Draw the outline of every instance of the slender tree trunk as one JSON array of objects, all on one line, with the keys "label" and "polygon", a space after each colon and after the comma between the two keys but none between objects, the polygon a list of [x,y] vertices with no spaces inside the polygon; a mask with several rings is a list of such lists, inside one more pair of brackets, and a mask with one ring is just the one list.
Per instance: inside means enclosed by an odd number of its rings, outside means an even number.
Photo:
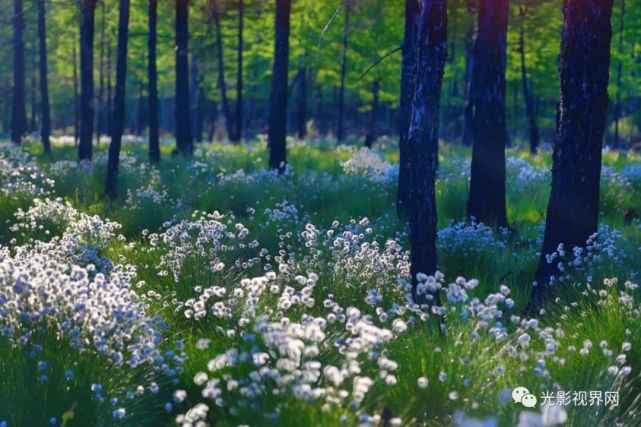
[{"label": "slender tree trunk", "polygon": [[38,14],[38,29],[39,51],[39,77],[41,97],[41,137],[44,151],[48,156],[51,153],[50,142],[51,127],[48,82],[47,50],[46,35],[46,19],[45,0],[37,0]]},{"label": "slender tree trunk", "polygon": [[96,140],[97,144],[100,144],[100,138],[103,133],[104,121],[105,117],[104,112],[104,66],[105,60],[104,56],[106,17],[105,3],[104,0],[101,4],[101,22],[100,35],[99,58],[99,68],[98,72],[99,76],[98,89],[98,93],[96,105],[97,110],[96,113]]},{"label": "slender tree trunk", "polygon": [[525,23],[525,9],[522,5],[520,9],[521,24],[519,42],[519,48],[521,60],[521,70],[524,98],[525,100],[526,112],[528,119],[529,137],[530,153],[537,153],[540,142],[539,131],[537,123],[535,107],[530,85],[527,74],[527,70],[525,54],[524,27]]},{"label": "slender tree trunk", "polygon": [[347,66],[347,53],[348,45],[350,9],[351,1],[348,0],[344,8],[345,16],[343,30],[342,53],[340,76],[340,82],[338,98],[338,110],[337,133],[337,139],[339,142],[343,140],[344,136],[344,105],[345,85],[345,81]]},{"label": "slender tree trunk", "polygon": [[106,184],[106,194],[112,199],[116,197],[117,191],[117,178],[122,136],[124,125],[126,86],[127,60],[127,53],[128,31],[130,7],[130,0],[120,0],[119,11],[116,80],[114,106],[112,115],[111,132],[111,142],[109,147]]},{"label": "slender tree trunk", "polygon": [[235,129],[232,141],[238,143],[242,139],[243,119],[243,52],[244,48],[243,43],[244,15],[244,5],[243,0],[239,0],[238,9],[239,7],[238,28],[238,37],[237,60],[237,72],[236,93],[237,91],[235,114]]},{"label": "slender tree trunk", "polygon": [[[619,125],[622,111],[621,110],[622,73],[622,62],[620,59],[617,65],[617,72],[616,83],[617,89],[615,109],[615,128],[613,144],[613,148],[619,148],[620,144]],[[619,33],[618,48],[619,54],[623,54],[624,32],[625,8],[625,0],[621,0],[621,7],[619,29]]]},{"label": "slender tree trunk", "polygon": [[190,116],[189,85],[189,68],[188,47],[189,31],[188,26],[189,0],[176,0],[176,19],[175,23],[176,29],[176,62],[175,66],[176,82],[176,105],[175,109],[176,129],[176,137],[177,149],[184,155],[191,155],[193,151],[193,141],[191,129],[192,124]]},{"label": "slender tree trunk", "polygon": [[556,138],[553,154],[552,183],[543,243],[532,299],[528,308],[533,315],[551,293],[552,276],[559,274],[558,261],[548,262],[547,255],[557,251],[558,246],[563,244],[565,253],[572,255],[575,248],[584,246],[588,238],[597,231],[598,223],[602,149],[608,102],[607,90],[609,75],[610,56],[612,0],[564,0],[563,6],[564,16],[559,64],[561,87],[561,98],[558,108]]},{"label": "slender tree trunk", "polygon": [[137,135],[143,135],[145,127],[145,113],[144,108],[145,104],[144,93],[144,82],[141,77],[139,82],[138,91],[138,104],[136,124]]},{"label": "slender tree trunk", "polygon": [[160,160],[159,133],[159,105],[158,98],[156,53],[157,37],[157,10],[158,0],[149,0],[148,7],[148,11],[149,19],[148,23],[149,27],[148,46],[148,90],[149,94],[148,99],[149,143],[149,155],[152,162],[157,164]]},{"label": "slender tree trunk", "polygon": [[302,140],[305,138],[307,130],[307,85],[308,87],[307,79],[308,68],[304,64],[299,70],[300,75],[299,90],[297,113],[297,118],[298,138]]},{"label": "slender tree trunk", "polygon": [[78,149],[78,157],[79,161],[88,160],[92,160],[92,149],[94,110],[94,80],[93,76],[94,68],[93,50],[95,26],[95,12],[97,0],[81,0],[81,25],[80,48],[80,77],[81,81],[80,104],[80,137]]},{"label": "slender tree trunk", "polygon": [[289,45],[290,22],[291,0],[276,0],[275,27],[275,37],[274,58],[270,98],[269,124],[268,135],[270,157],[269,158],[269,166],[273,169],[277,169],[280,173],[284,172],[286,161],[286,152],[288,77],[288,67]]},{"label": "slender tree trunk", "polygon": [[372,146],[377,137],[377,124],[378,118],[379,100],[380,80],[376,79],[372,85],[372,102],[370,114],[370,120],[368,133],[365,140],[365,146],[372,149]]},{"label": "slender tree trunk", "polygon": [[227,94],[227,86],[225,76],[224,58],[223,51],[222,33],[220,21],[220,15],[216,1],[217,0],[210,0],[210,8],[215,26],[218,69],[218,85],[221,92],[223,114],[225,118],[225,123],[227,132],[230,139],[234,140],[235,137],[234,132],[235,131],[231,114],[231,111]]},{"label": "slender tree trunk", "polygon": [[508,8],[508,0],[479,0],[478,32],[474,49],[473,84],[474,119],[473,124],[474,136],[469,197],[467,207],[468,217],[473,218],[480,222],[497,226],[507,226],[505,191],[505,158],[506,136],[505,95],[506,43]]},{"label": "slender tree trunk", "polygon": [[419,7],[418,0],[405,0],[405,25],[402,52],[402,63],[400,87],[399,125],[399,174],[397,194],[397,215],[402,216],[408,213],[409,199],[409,188],[410,160],[408,140],[408,134],[410,126],[412,104],[415,90],[417,35],[417,17],[419,13]]},{"label": "slender tree trunk", "polygon": [[31,116],[29,128],[29,132],[35,132],[37,125],[37,88],[36,77],[37,73],[36,62],[36,49],[35,43],[32,50],[31,73],[31,88],[30,86],[31,94]]},{"label": "slender tree trunk", "polygon": [[417,32],[418,36],[416,52],[417,71],[411,107],[411,114],[408,141],[410,161],[410,207],[409,211],[411,274],[413,288],[416,294],[419,273],[431,275],[437,271],[436,235],[437,216],[435,187],[438,151],[438,130],[440,95],[447,52],[447,9],[446,0],[419,0],[417,22]]},{"label": "slender tree trunk", "polygon": [[26,114],[25,87],[25,73],[24,42],[23,37],[24,29],[23,0],[14,0],[13,31],[13,75],[11,140],[16,144],[20,144],[22,138],[26,132],[27,123]]},{"label": "slender tree trunk", "polygon": [[470,146],[472,145],[474,132],[473,128],[474,110],[474,104],[473,102],[474,90],[473,80],[474,50],[473,51],[475,35],[474,27],[468,30],[465,40],[466,57],[465,68],[465,81],[466,85],[463,133],[462,141],[463,145]]},{"label": "slender tree trunk", "polygon": [[73,42],[72,49],[72,55],[73,77],[73,86],[74,108],[74,145],[78,145],[80,130],[80,102],[79,91],[77,55],[76,46]]},{"label": "slender tree trunk", "polygon": [[107,102],[106,109],[105,122],[107,126],[111,123],[112,105],[113,104],[112,93],[112,48],[111,43],[107,42],[107,47],[106,70],[106,80]]}]

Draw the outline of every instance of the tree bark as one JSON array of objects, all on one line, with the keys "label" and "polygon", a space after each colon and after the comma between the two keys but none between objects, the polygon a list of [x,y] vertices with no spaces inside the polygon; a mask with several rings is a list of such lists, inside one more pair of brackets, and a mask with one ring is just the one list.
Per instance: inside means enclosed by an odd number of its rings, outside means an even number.
[{"label": "tree bark", "polygon": [[107,196],[113,199],[117,194],[117,178],[122,136],[124,126],[124,122],[126,86],[128,30],[130,9],[130,0],[120,0],[118,30],[117,60],[116,71],[116,85],[111,127],[111,142],[109,146],[106,185],[106,192]]},{"label": "tree bark", "polygon": [[107,127],[111,122],[112,105],[113,101],[112,96],[112,48],[111,43],[107,42],[106,68],[106,85],[107,97],[105,121]]},{"label": "tree bark", "polygon": [[435,186],[438,150],[438,133],[440,94],[447,52],[447,9],[446,0],[420,0],[418,5],[417,28],[418,37],[416,52],[417,71],[411,107],[411,116],[408,137],[408,143],[410,159],[410,207],[409,211],[411,272],[413,289],[416,290],[418,273],[433,275],[437,269],[436,236],[437,215]]},{"label": "tree bark", "polygon": [[474,135],[469,196],[467,207],[467,216],[483,223],[503,227],[507,225],[505,186],[505,159],[506,135],[505,96],[506,42],[508,11],[508,0],[481,0],[479,4],[478,25],[478,32],[474,49],[474,64],[472,68],[474,113],[473,126]]},{"label": "tree bark", "polygon": [[559,63],[561,87],[561,96],[558,108],[556,138],[553,153],[552,184],[547,214],[543,245],[529,309],[532,314],[551,294],[551,276],[558,276],[559,270],[557,262],[548,263],[546,255],[555,252],[561,243],[567,254],[572,254],[575,248],[584,246],[588,238],[597,231],[598,223],[602,147],[605,128],[608,94],[607,90],[609,75],[610,56],[612,0],[564,0],[563,7],[564,16]]},{"label": "tree bark", "polygon": [[519,51],[521,59],[521,70],[523,91],[528,121],[529,139],[530,153],[537,153],[540,142],[539,130],[538,128],[535,108],[530,83],[528,78],[525,54],[524,25],[525,27],[525,7],[521,6],[520,10],[521,24],[519,40]]},{"label": "tree bark", "polygon": [[416,82],[415,77],[416,70],[417,18],[419,11],[418,0],[405,0],[405,25],[402,52],[402,62],[400,86],[399,129],[399,175],[397,193],[397,215],[402,216],[408,213],[409,199],[409,184],[410,162],[408,138],[411,116],[411,111]]},{"label": "tree bark", "polygon": [[148,9],[149,20],[148,53],[148,106],[149,136],[149,156],[151,161],[156,164],[160,162],[159,131],[159,111],[158,90],[157,81],[158,77],[157,68],[157,10],[158,0],[149,0]]},{"label": "tree bark", "polygon": [[51,153],[50,142],[51,127],[48,82],[47,48],[46,37],[46,13],[44,0],[37,0],[38,14],[38,29],[39,51],[39,78],[41,97],[41,137],[44,151],[48,156]]},{"label": "tree bark", "polygon": [[273,169],[277,169],[280,173],[284,172],[286,161],[286,151],[288,79],[288,67],[289,45],[290,22],[291,0],[276,0],[274,58],[270,98],[268,139],[270,156],[268,165]]},{"label": "tree bark", "polygon": [[377,125],[379,104],[379,100],[380,80],[376,79],[372,85],[372,101],[370,114],[370,118],[369,129],[367,135],[365,139],[365,146],[371,149],[373,144],[377,137]]},{"label": "tree bark", "polygon": [[26,132],[27,125],[26,112],[25,89],[25,70],[24,47],[24,42],[23,38],[24,30],[23,0],[14,0],[13,31],[13,75],[11,140],[16,144],[20,144],[23,137]]},{"label": "tree bark", "polygon": [[95,16],[95,12],[97,0],[81,0],[80,4],[81,10],[80,60],[80,78],[81,82],[80,101],[80,136],[78,150],[78,161],[91,160],[92,156],[93,123],[94,115],[94,88],[93,67],[94,63],[93,52],[94,48]]},{"label": "tree bark", "polygon": [[189,0],[176,0],[176,18],[175,22],[176,52],[176,62],[175,66],[176,80],[176,104],[175,108],[176,130],[176,138],[177,148],[180,153],[188,156],[192,154],[193,150],[193,141],[191,129],[192,124],[190,116],[189,83],[189,68],[188,47],[189,31],[188,26]]},{"label": "tree bark", "polygon": [[[616,83],[617,89],[615,109],[614,116],[615,114],[615,128],[613,142],[613,148],[619,148],[620,144],[619,124],[621,116],[621,101],[622,79],[622,69],[623,65],[620,59],[617,65],[617,74]],[[621,0],[621,7],[619,29],[618,50],[620,54],[623,52],[624,34],[625,4],[625,0]]]},{"label": "tree bark", "polygon": [[237,67],[236,97],[235,118],[235,129],[233,133],[233,137],[232,142],[239,143],[242,137],[243,123],[243,52],[244,48],[243,41],[244,17],[244,5],[243,0],[239,0],[238,9],[239,7],[238,28]]},{"label": "tree bark", "polygon": [[101,13],[100,36],[99,58],[98,79],[98,93],[96,105],[97,109],[96,114],[96,140],[97,144],[100,144],[100,138],[104,131],[104,122],[105,118],[104,109],[104,65],[105,61],[104,54],[105,38],[106,16],[106,10],[105,2],[101,2]]},{"label": "tree bark", "polygon": [[74,145],[78,144],[79,137],[80,119],[80,100],[78,90],[79,82],[78,84],[77,58],[76,47],[75,42],[72,46],[72,56],[73,78],[73,87],[74,109]]},{"label": "tree bark", "polygon": [[342,53],[340,76],[340,82],[338,98],[338,109],[337,132],[337,141],[342,141],[344,137],[344,105],[345,85],[345,81],[347,65],[347,52],[349,40],[348,41],[349,33],[349,24],[351,0],[348,0],[344,7],[345,14],[343,30]]}]

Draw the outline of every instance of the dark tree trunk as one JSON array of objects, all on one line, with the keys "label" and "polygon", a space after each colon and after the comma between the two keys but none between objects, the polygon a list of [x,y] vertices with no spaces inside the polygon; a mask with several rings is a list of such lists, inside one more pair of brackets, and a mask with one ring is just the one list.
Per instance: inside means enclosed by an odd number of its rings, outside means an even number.
[{"label": "dark tree trunk", "polygon": [[26,113],[25,88],[25,73],[24,42],[23,37],[24,29],[23,0],[14,0],[13,31],[13,75],[11,140],[15,143],[19,145],[26,131],[27,124]]},{"label": "dark tree trunk", "polygon": [[115,98],[114,99],[111,128],[111,142],[109,147],[108,158],[106,186],[106,194],[112,199],[116,197],[117,191],[117,179],[120,149],[124,124],[125,106],[127,62],[127,53],[128,31],[130,4],[130,0],[120,0],[119,13],[116,76]]},{"label": "dark tree trunk", "polygon": [[140,79],[138,87],[138,103],[136,123],[136,133],[141,136],[144,132],[145,126],[145,111],[144,84],[144,80]]},{"label": "dark tree trunk", "polygon": [[91,160],[92,156],[92,149],[94,110],[94,88],[93,67],[94,63],[93,52],[94,48],[95,16],[95,12],[97,0],[81,0],[80,4],[81,10],[80,60],[80,76],[81,82],[80,105],[80,136],[78,150],[78,161]]},{"label": "dark tree trunk", "polygon": [[74,109],[74,144],[77,145],[79,140],[80,128],[80,101],[79,92],[77,56],[75,42],[72,46],[72,55],[73,77],[73,87]]},{"label": "dark tree trunk", "polygon": [[466,57],[465,68],[465,81],[466,85],[463,133],[462,141],[463,145],[470,146],[472,145],[474,132],[473,128],[474,110],[473,96],[474,96],[473,74],[474,56],[474,46],[475,32],[473,27],[472,29],[468,30],[465,40]]},{"label": "dark tree trunk", "polygon": [[236,143],[240,142],[242,137],[243,123],[243,48],[244,50],[243,41],[244,17],[244,7],[243,0],[239,0],[238,35],[237,62],[236,102],[235,113],[235,128],[232,141]]},{"label": "dark tree trunk", "polygon": [[107,46],[106,71],[107,76],[106,77],[107,104],[106,107],[105,122],[107,126],[111,123],[112,105],[113,102],[112,97],[112,48],[110,43],[108,43]]},{"label": "dark tree trunk", "polygon": [[37,125],[37,90],[36,77],[37,73],[36,62],[36,49],[35,44],[32,50],[31,73],[31,115],[29,127],[29,132],[35,132]]},{"label": "dark tree trunk", "polygon": [[419,13],[418,0],[405,0],[405,25],[402,52],[402,63],[400,87],[399,125],[399,174],[397,194],[397,215],[402,216],[408,213],[409,199],[409,185],[410,159],[408,141],[408,134],[410,126],[412,102],[415,90],[416,56],[417,17]]},{"label": "dark tree trunk", "polygon": [[96,114],[96,140],[97,144],[100,144],[100,138],[104,131],[105,118],[104,109],[104,66],[105,61],[104,54],[106,18],[106,10],[105,2],[101,2],[101,19],[100,38],[98,80],[98,93],[96,105],[97,109]]},{"label": "dark tree trunk", "polygon": [[410,207],[409,211],[411,272],[413,289],[416,290],[418,273],[433,275],[437,269],[436,236],[437,215],[435,186],[438,150],[439,103],[444,69],[447,53],[447,11],[446,0],[420,0],[418,8],[416,62],[417,66],[416,81],[411,107],[411,116],[408,137],[408,143],[410,159]]},{"label": "dark tree trunk", "polygon": [[150,160],[154,163],[158,163],[160,159],[159,134],[159,108],[157,78],[156,49],[157,39],[157,10],[158,0],[149,0],[148,7],[148,11],[149,19],[148,23],[149,27],[148,46],[148,112],[149,130],[149,152]]},{"label": "dark tree trunk", "polygon": [[50,138],[51,130],[48,82],[47,49],[46,38],[46,21],[45,0],[37,0],[38,14],[38,29],[39,51],[39,77],[41,97],[41,136],[44,152],[49,155],[51,151],[50,146]]},{"label": "dark tree trunk", "polygon": [[308,87],[307,79],[308,69],[305,65],[299,69],[300,82],[299,83],[299,91],[297,113],[297,118],[298,138],[302,140],[305,138],[307,130],[307,85]]},{"label": "dark tree trunk", "polygon": [[176,104],[175,108],[176,130],[176,137],[177,149],[184,155],[191,155],[193,151],[193,141],[191,129],[192,124],[190,116],[189,83],[189,70],[188,47],[189,31],[188,26],[189,0],[176,0],[176,21],[175,19],[176,57],[175,71],[176,77]]},{"label": "dark tree trunk", "polygon": [[372,146],[377,137],[377,123],[378,119],[379,99],[380,82],[377,78],[372,85],[372,101],[370,115],[370,120],[368,133],[365,139],[365,146],[372,149]]},{"label": "dark tree trunk", "polygon": [[505,95],[506,43],[508,8],[508,0],[481,0],[479,4],[478,29],[474,50],[473,81],[473,94],[474,112],[473,127],[474,135],[469,198],[467,206],[467,216],[481,222],[497,226],[507,226],[505,191],[505,158],[506,136]]},{"label": "dark tree trunk", "polygon": [[[617,72],[616,83],[617,89],[615,109],[614,116],[615,114],[615,126],[613,142],[613,147],[618,149],[620,145],[619,124],[622,112],[621,103],[622,77],[622,62],[620,59],[617,65]],[[621,0],[621,7],[619,29],[618,52],[623,53],[624,31],[625,7],[625,0]]]},{"label": "dark tree trunk", "polygon": [[343,30],[342,53],[340,76],[340,82],[338,98],[338,109],[337,128],[336,137],[339,142],[343,140],[344,136],[344,105],[345,85],[345,81],[347,66],[347,55],[348,43],[349,29],[350,7],[351,3],[349,0],[345,5],[344,9],[345,14]]},{"label": "dark tree trunk", "polygon": [[286,162],[286,151],[288,79],[288,67],[289,45],[290,22],[291,0],[276,0],[274,61],[273,65],[270,102],[268,138],[270,158],[269,156],[269,165],[272,169],[276,169],[283,173]]},{"label": "dark tree trunk", "polygon": [[227,86],[225,76],[225,71],[223,50],[222,33],[220,21],[220,14],[215,0],[210,0],[210,7],[215,26],[216,36],[216,42],[218,69],[218,84],[221,95],[223,114],[225,118],[225,124],[228,135],[231,140],[233,140],[235,136],[233,134],[235,129],[234,128],[229,101],[227,94]]},{"label": "dark tree trunk", "polygon": [[574,248],[584,246],[588,238],[597,231],[598,221],[602,148],[608,102],[607,90],[609,75],[610,56],[612,0],[564,0],[563,7],[564,17],[559,64],[561,87],[561,97],[558,109],[556,139],[553,154],[552,185],[548,207],[544,238],[532,299],[528,308],[533,315],[551,293],[551,276],[557,275],[559,271],[557,262],[548,263],[546,255],[555,252],[561,243],[566,253],[572,255]]},{"label": "dark tree trunk", "polygon": [[528,79],[525,52],[524,28],[525,22],[525,9],[522,5],[520,10],[521,24],[519,42],[519,48],[521,60],[521,70],[523,90],[527,116],[528,120],[529,137],[530,153],[537,153],[540,142],[539,130],[538,128],[533,96],[532,95],[530,83]]}]

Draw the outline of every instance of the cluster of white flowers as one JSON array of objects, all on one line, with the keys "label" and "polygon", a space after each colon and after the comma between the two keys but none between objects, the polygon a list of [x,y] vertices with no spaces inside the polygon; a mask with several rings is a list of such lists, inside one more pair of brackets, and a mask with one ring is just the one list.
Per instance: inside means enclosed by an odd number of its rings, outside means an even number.
[{"label": "cluster of white flowers", "polygon": [[499,252],[505,250],[507,246],[505,242],[496,236],[492,228],[481,223],[471,222],[472,223],[458,222],[439,230],[437,234],[437,243],[439,250],[446,254],[452,254],[461,257],[469,257],[482,252]]},{"label": "cluster of white flowers", "polygon": [[397,179],[398,173],[398,166],[392,164],[373,151],[366,147],[364,147],[354,153],[350,159],[341,163],[344,172],[349,175],[355,175],[362,176],[376,183],[392,183]]},{"label": "cluster of white flowers", "polygon": [[49,179],[41,171],[36,164],[25,151],[8,143],[0,143],[0,194],[6,195],[17,194],[25,194],[37,196],[49,194],[54,182]]},{"label": "cluster of white flowers", "polygon": [[544,188],[543,186],[549,182],[551,175],[549,169],[545,167],[538,167],[533,165],[525,159],[514,156],[508,156],[506,159],[506,165],[507,183],[511,190],[518,193],[537,188]]}]

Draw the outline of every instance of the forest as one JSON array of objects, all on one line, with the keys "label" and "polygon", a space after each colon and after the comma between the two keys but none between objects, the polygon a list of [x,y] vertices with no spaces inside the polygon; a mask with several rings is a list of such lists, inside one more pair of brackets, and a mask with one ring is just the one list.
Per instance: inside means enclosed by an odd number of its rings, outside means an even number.
[{"label": "forest", "polygon": [[0,0],[0,361],[0,427],[53,426],[455,426],[464,427],[641,426],[641,21],[641,3],[631,0]]}]

